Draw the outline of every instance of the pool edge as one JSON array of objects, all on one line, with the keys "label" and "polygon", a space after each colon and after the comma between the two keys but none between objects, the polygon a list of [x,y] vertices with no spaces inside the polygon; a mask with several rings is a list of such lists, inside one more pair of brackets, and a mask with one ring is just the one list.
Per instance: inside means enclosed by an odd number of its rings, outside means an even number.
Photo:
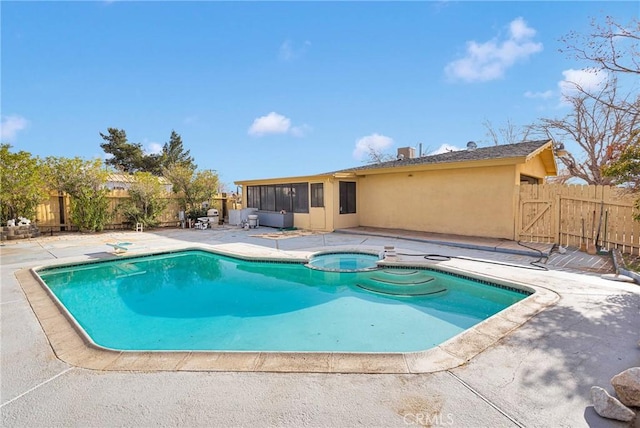
[{"label": "pool edge", "polygon": [[[359,373],[428,373],[446,370],[460,366],[493,345],[541,311],[559,301],[557,293],[544,288],[483,274],[479,274],[449,266],[438,266],[438,270],[450,271],[519,287],[534,292],[530,296],[477,324],[436,347],[424,351],[400,353],[287,352],[222,352],[200,351],[124,351],[108,349],[95,344],[77,324],[71,314],[62,306],[36,273],[39,267],[27,268],[17,271],[15,275],[53,351],[57,358],[71,365],[94,370],[133,371],[231,371],[276,372]],[[191,246],[185,249],[197,249],[211,252],[211,248]]]}]

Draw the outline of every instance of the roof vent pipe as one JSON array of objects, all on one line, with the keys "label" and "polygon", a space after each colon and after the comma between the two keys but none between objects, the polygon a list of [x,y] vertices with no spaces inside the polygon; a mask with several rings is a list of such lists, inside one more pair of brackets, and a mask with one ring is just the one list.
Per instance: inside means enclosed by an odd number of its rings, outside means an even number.
[{"label": "roof vent pipe", "polygon": [[473,141],[469,141],[467,144],[467,149],[468,151],[472,151],[476,149],[477,148],[477,144]]}]

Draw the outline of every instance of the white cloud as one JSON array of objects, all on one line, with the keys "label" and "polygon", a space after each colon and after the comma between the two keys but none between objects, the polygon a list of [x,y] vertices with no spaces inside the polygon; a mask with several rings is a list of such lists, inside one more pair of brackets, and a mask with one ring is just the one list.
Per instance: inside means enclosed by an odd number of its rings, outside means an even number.
[{"label": "white cloud", "polygon": [[290,128],[290,134],[296,137],[303,137],[307,135],[311,130],[312,129],[309,125],[304,124],[300,126],[295,126]]},{"label": "white cloud", "polygon": [[512,39],[517,40],[526,40],[535,36],[536,30],[530,27],[528,27],[526,22],[520,17],[514,20],[509,24],[510,32]]},{"label": "white cloud", "polygon": [[153,142],[147,144],[147,147],[146,154],[157,154],[161,153],[164,145],[159,143]]},{"label": "white cloud", "polygon": [[249,135],[260,136],[271,134],[286,134],[289,130],[291,126],[291,120],[288,118],[275,112],[270,112],[268,115],[256,118],[253,122],[248,131]]},{"label": "white cloud", "polygon": [[21,116],[17,115],[12,115],[8,116],[2,116],[0,127],[0,140],[5,143],[5,140],[10,141],[14,139],[19,131],[23,130],[27,127],[29,123],[27,119]]},{"label": "white cloud", "polygon": [[517,62],[526,60],[532,55],[543,50],[543,44],[532,40],[536,34],[536,30],[528,26],[525,20],[520,17],[512,21],[509,25],[508,37],[503,39],[497,38],[481,43],[474,41],[468,41],[465,56],[448,64],[444,69],[449,78],[462,80],[467,82],[495,80],[503,77],[507,69]]},{"label": "white cloud", "polygon": [[442,144],[438,149],[428,154],[431,155],[435,155],[449,152],[462,150],[462,149],[452,145],[446,144]]},{"label": "white cloud", "polygon": [[259,137],[270,134],[289,134],[298,137],[304,137],[312,128],[305,124],[300,126],[293,126],[290,119],[276,112],[270,112],[268,115],[256,118],[253,122],[248,131],[249,136],[250,135]]},{"label": "white cloud", "polygon": [[392,138],[375,133],[371,135],[363,137],[356,141],[355,148],[353,152],[353,157],[358,160],[363,160],[372,150],[376,152],[382,152],[392,146],[394,142]]},{"label": "white cloud", "polygon": [[577,86],[581,87],[584,91],[596,91],[604,85],[608,79],[608,75],[606,71],[590,68],[579,70],[569,69],[562,72],[564,79],[558,83],[562,98],[576,94],[578,91]]},{"label": "white cloud", "polygon": [[279,52],[279,58],[285,61],[291,60],[293,57],[293,49],[292,44],[290,40],[285,40],[280,47]]},{"label": "white cloud", "polygon": [[554,96],[554,92],[550,90],[548,90],[543,92],[537,92],[527,91],[523,94],[526,98],[541,99],[548,99]]},{"label": "white cloud", "polygon": [[286,61],[290,61],[301,56],[305,54],[308,48],[312,43],[306,40],[300,47],[295,47],[291,40],[285,40],[280,46],[278,56],[280,60]]}]

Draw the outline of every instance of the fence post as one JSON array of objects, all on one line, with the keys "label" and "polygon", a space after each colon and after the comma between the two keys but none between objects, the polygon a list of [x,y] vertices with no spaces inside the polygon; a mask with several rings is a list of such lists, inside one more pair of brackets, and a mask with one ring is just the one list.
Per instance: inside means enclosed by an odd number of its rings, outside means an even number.
[{"label": "fence post", "polygon": [[553,202],[553,211],[552,234],[554,242],[559,245],[560,243],[560,229],[561,213],[561,209],[560,194],[556,192],[552,200]]},{"label": "fence post", "polygon": [[514,192],[515,196],[515,208],[514,213],[515,211],[514,226],[514,241],[520,241],[520,231],[522,227],[521,210],[522,212],[521,203],[521,198],[522,186],[518,186],[514,186],[515,190]]}]

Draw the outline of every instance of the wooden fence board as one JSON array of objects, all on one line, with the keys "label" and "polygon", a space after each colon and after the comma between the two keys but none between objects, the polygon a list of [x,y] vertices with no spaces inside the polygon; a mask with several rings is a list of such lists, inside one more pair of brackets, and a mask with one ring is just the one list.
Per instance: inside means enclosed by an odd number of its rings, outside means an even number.
[{"label": "wooden fence board", "polygon": [[[554,242],[564,246],[579,247],[584,236],[585,244],[592,243],[597,239],[597,245],[605,249],[618,248],[624,252],[636,254],[640,253],[640,223],[634,220],[635,207],[634,202],[640,195],[627,193],[624,189],[609,186],[583,185],[553,185],[549,184],[533,185],[525,184],[518,187],[519,198],[516,239],[537,242]],[[600,235],[598,236],[598,227],[600,227]]]}]

